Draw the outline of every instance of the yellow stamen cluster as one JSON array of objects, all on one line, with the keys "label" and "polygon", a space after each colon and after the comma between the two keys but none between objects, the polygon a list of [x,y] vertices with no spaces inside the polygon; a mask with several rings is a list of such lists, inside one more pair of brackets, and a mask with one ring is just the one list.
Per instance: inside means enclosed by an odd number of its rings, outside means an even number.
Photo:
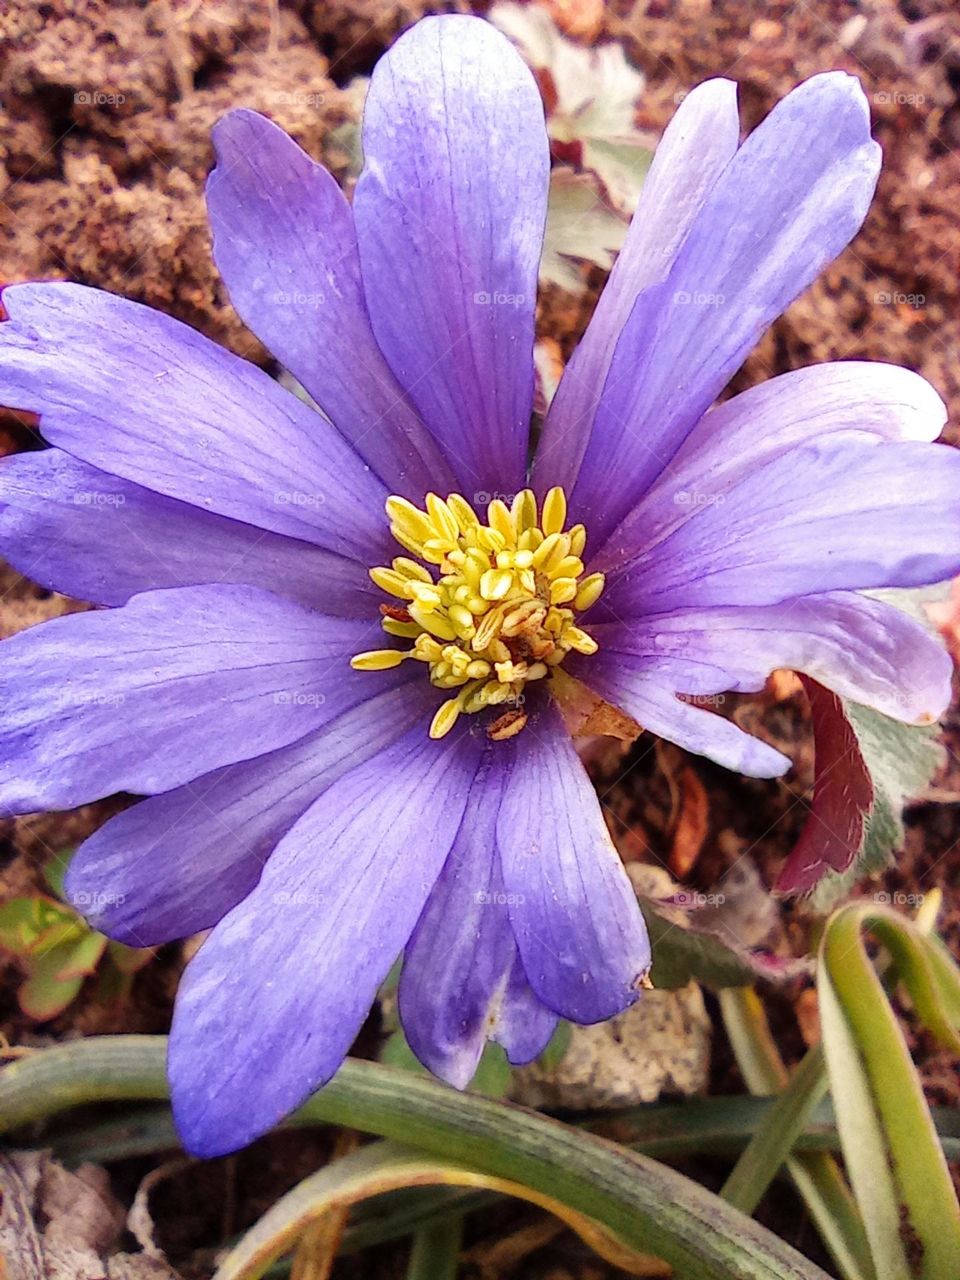
[{"label": "yellow stamen cluster", "polygon": [[[520,491],[509,506],[498,498],[489,503],[484,524],[469,502],[456,493],[444,499],[430,492],[423,510],[395,495],[385,503],[394,538],[411,555],[395,557],[390,566],[371,569],[372,581],[401,604],[381,605],[383,629],[392,636],[413,640],[412,648],[376,650],[356,655],[350,664],[358,670],[385,670],[411,658],[428,664],[430,680],[440,688],[459,691],[439,707],[430,729],[432,738],[444,737],[460,715],[520,701],[525,684],[545,678],[572,651],[594,654],[598,645],[575,621],[577,613],[596,603],[605,585],[602,573],[583,577],[586,534],[583,524],[564,530],[567,514],[564,490],[555,487],[547,493],[540,513],[532,490]],[[522,729],[526,717],[516,713],[499,719],[489,731],[494,738],[511,737]]]}]

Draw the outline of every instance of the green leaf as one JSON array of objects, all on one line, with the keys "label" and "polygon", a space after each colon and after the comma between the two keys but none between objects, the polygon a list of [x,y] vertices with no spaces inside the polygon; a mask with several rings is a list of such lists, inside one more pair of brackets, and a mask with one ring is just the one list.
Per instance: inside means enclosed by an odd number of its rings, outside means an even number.
[{"label": "green leaf", "polygon": [[[772,1233],[678,1172],[615,1144],[515,1106],[456,1091],[420,1077],[372,1063],[348,1060],[330,1083],[301,1109],[299,1118],[343,1125],[388,1138],[445,1160],[455,1151],[458,1161],[482,1174],[505,1180],[566,1205],[595,1222],[628,1249],[657,1256],[673,1266],[676,1280],[826,1280],[825,1273]],[[19,1060],[0,1071],[0,1132],[73,1106],[94,1101],[167,1098],[166,1037],[106,1036],[60,1045]]]},{"label": "green leaf", "polygon": [[537,1060],[539,1066],[546,1070],[551,1071],[560,1065],[569,1047],[573,1028],[569,1022],[561,1019],[558,1024],[549,1042]]},{"label": "green leaf", "polygon": [[78,918],[74,912],[53,900],[42,895],[15,898],[0,906],[0,946],[23,958],[37,947],[46,949],[75,932]]},{"label": "green leaf", "polygon": [[752,1095],[776,1095],[722,1193],[746,1205],[756,1201],[782,1161],[844,1280],[877,1280],[864,1227],[849,1189],[832,1155],[827,1150],[798,1151],[799,1128],[808,1118],[820,1087],[818,1078],[819,1054],[810,1054],[791,1081],[770,1030],[762,1002],[752,988],[726,989],[719,994],[725,1028],[741,1072]]},{"label": "green leaf", "polygon": [[57,898],[61,900],[65,899],[64,882],[66,873],[73,855],[74,850],[67,850],[57,854],[44,866],[43,873],[48,885]]},{"label": "green leaf", "polygon": [[776,982],[793,978],[807,967],[804,961],[782,960],[770,953],[735,947],[727,935],[721,936],[700,925],[696,911],[687,911],[641,896],[639,900],[650,937],[653,960],[650,977],[654,987],[662,989],[678,989],[694,980],[714,989],[746,986],[761,978]]},{"label": "green leaf", "polygon": [[[505,1096],[509,1087],[511,1068],[501,1047],[493,1043],[486,1043],[476,1072],[469,1086],[470,1090],[489,1097],[500,1098]],[[379,1060],[388,1065],[429,1077],[429,1073],[412,1051],[401,1028],[397,1027],[386,1039],[379,1053]]]},{"label": "green leaf", "polygon": [[955,1280],[960,1250],[960,1209],[942,1148],[904,1037],[864,943],[867,929],[880,938],[893,956],[895,973],[907,986],[918,1018],[956,1051],[956,1016],[960,971],[913,922],[885,908],[856,903],[836,912],[826,924],[821,945],[818,984],[825,1050],[843,1150],[879,1274],[891,1280],[915,1276],[925,1280]]},{"label": "green leaf", "polygon": [[609,271],[625,237],[627,226],[625,219],[609,206],[597,181],[590,174],[576,173],[566,166],[553,169],[550,181],[547,219],[539,279],[574,292],[582,291],[585,283],[575,264],[587,261]]}]

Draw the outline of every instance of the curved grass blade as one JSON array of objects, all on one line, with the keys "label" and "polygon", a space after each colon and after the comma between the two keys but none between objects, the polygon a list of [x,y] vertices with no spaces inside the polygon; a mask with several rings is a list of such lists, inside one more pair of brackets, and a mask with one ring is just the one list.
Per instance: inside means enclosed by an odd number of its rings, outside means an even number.
[{"label": "curved grass blade", "polygon": [[[388,1141],[374,1143],[338,1160],[311,1175],[278,1200],[226,1256],[215,1273],[214,1280],[257,1280],[271,1264],[292,1249],[310,1226],[330,1213],[343,1210],[372,1196],[401,1188],[436,1186],[460,1186],[493,1191],[528,1200],[561,1218],[610,1264],[635,1276],[670,1274],[654,1259],[634,1254],[593,1221],[557,1201],[507,1180],[478,1173],[457,1162],[438,1159]],[[422,1251],[425,1261],[438,1262],[437,1255]],[[439,1276],[435,1269],[422,1275]]]},{"label": "curved grass blade", "polygon": [[960,1262],[960,1210],[947,1165],[906,1041],[866,948],[863,934],[873,932],[891,952],[897,975],[908,990],[919,1018],[950,1048],[956,1048],[955,999],[960,973],[912,921],[886,908],[856,902],[834,914],[824,927],[818,979],[827,1060],[845,1155],[877,1264],[892,1276],[918,1276],[925,1280],[955,1280]]},{"label": "curved grass blade", "polygon": [[[754,1207],[781,1166],[785,1167],[813,1218],[820,1235],[845,1280],[876,1280],[870,1245],[856,1205],[832,1155],[825,1152],[801,1153],[793,1150],[797,1136],[795,1129],[809,1115],[807,1094],[817,1092],[819,1086],[814,1065],[793,1084],[801,1090],[797,1103],[775,1099],[757,1133],[765,1132],[758,1152],[755,1148],[748,1170],[739,1177],[734,1189],[744,1202]],[[751,1092],[764,1096],[790,1090],[791,1080],[771,1034],[762,1003],[751,987],[721,991],[720,1000],[725,1025],[740,1069]],[[788,1132],[781,1129],[784,1122],[789,1126]]]},{"label": "curved grass blade", "polygon": [[[691,1180],[636,1153],[518,1107],[470,1095],[373,1063],[348,1060],[331,1083],[301,1108],[300,1116],[394,1139],[444,1159],[452,1149],[473,1170],[514,1182],[561,1202],[597,1222],[631,1251],[655,1255],[670,1264],[679,1280],[826,1280],[825,1273],[780,1239]],[[165,1037],[107,1036],[60,1045],[15,1062],[0,1072],[0,1130],[7,1130],[87,1101],[166,1099]]]}]

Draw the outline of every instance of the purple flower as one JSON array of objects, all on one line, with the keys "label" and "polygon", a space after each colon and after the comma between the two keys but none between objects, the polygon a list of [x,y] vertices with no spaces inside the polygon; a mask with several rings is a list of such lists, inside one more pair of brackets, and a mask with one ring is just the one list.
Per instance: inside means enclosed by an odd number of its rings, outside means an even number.
[{"label": "purple flower", "polygon": [[10,812],[74,806],[122,790],[146,797],[84,843],[70,868],[69,891],[100,929],[128,943],[151,944],[213,928],[181,983],[169,1051],[175,1113],[187,1146],[207,1156],[236,1148],[269,1128],[336,1071],[397,955],[404,954],[398,1006],[411,1046],[436,1074],[464,1086],[488,1036],[521,1063],[541,1051],[560,1016],[587,1024],[628,1007],[650,962],[644,923],[552,694],[578,680],[654,732],[745,774],[777,776],[790,761],[700,704],[722,690],[759,690],[771,669],[787,666],[902,721],[930,721],[948,702],[949,659],[916,622],[860,590],[932,583],[960,570],[960,457],[933,442],[945,420],[941,400],[918,375],[886,365],[848,362],[798,370],[709,408],[760,334],[858,231],[880,165],[859,83],[840,72],[814,77],[788,96],[740,147],[734,84],[711,80],[686,97],[659,148],[623,251],[546,419],[528,484],[535,296],[550,160],[535,82],[505,39],[478,18],[426,18],[398,41],[375,70],[364,119],[365,168],[351,209],[331,177],[267,119],[239,110],[219,123],[208,197],[216,260],[241,316],[321,406],[319,414],[260,371],[162,313],[74,284],[26,284],[5,291],[0,400],[38,413],[50,450],[8,458],[0,469],[3,550],[39,583],[108,608],[57,619],[6,641],[2,668],[0,802]]}]

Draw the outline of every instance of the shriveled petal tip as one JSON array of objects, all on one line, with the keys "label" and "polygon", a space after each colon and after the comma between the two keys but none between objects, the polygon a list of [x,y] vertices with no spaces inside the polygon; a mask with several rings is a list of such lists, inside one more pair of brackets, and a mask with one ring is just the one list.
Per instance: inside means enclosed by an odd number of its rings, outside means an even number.
[{"label": "shriveled petal tip", "polygon": [[402,392],[374,340],[364,300],[352,210],[334,178],[270,120],[249,109],[237,109],[219,120],[212,133],[218,163],[208,179],[206,193],[215,260],[239,315],[286,368],[290,370],[390,490],[418,499],[428,490],[453,480],[432,440]]},{"label": "shriveled petal tip", "polygon": [[[633,656],[602,650],[576,674],[588,682],[590,687],[615,706],[621,708],[651,732],[695,754],[702,755],[732,771],[753,777],[770,778],[784,775],[793,766],[790,759],[708,707],[716,707],[715,696],[731,688],[728,675],[707,660],[675,664],[661,659],[656,665]],[[703,700],[703,705],[682,700],[679,693]]]},{"label": "shriveled petal tip", "polygon": [[364,169],[355,192],[354,209],[366,299],[374,333],[387,361],[455,471],[465,494],[508,491],[523,486],[533,394],[534,317],[549,175],[549,151],[541,99],[535,81],[510,41],[481,18],[450,15],[426,18],[407,31],[376,64],[367,98],[363,125]]},{"label": "shriveled petal tip", "polygon": [[175,1007],[168,1062],[175,1122],[189,1152],[208,1157],[238,1149],[268,1130],[336,1072],[356,1036],[383,980],[411,933],[460,826],[478,761],[470,736],[456,731],[441,743],[429,739],[423,724],[342,778],[312,806],[279,843],[254,891],[215,928],[185,972]]},{"label": "shriveled petal tip", "polygon": [[[851,592],[837,592],[791,599],[771,606],[684,609],[643,619],[632,625],[600,624],[592,628],[601,652],[589,667],[602,670],[606,662],[634,667],[639,681],[644,672],[651,683],[670,677],[673,688],[690,695],[724,691],[743,692],[759,691],[772,671],[783,668],[803,673],[845,698],[907,723],[927,724],[941,714],[950,698],[951,660],[943,645],[923,625],[884,601]],[[709,670],[709,684],[702,683]]]}]

